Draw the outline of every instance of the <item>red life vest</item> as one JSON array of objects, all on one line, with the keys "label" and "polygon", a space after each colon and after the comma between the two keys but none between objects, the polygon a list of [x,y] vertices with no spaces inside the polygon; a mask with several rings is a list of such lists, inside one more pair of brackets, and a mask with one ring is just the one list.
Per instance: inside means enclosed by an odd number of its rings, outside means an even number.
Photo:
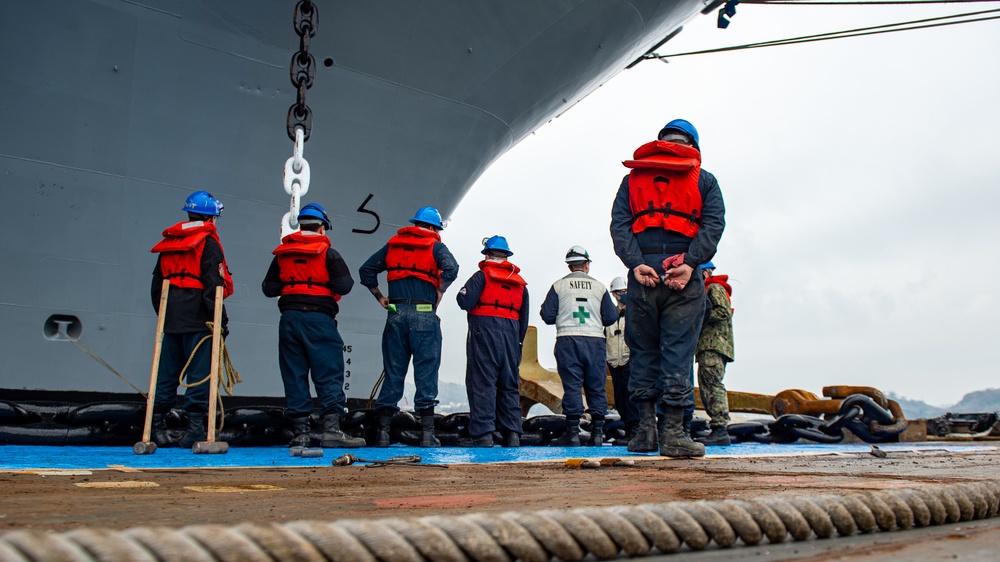
[{"label": "red life vest", "polygon": [[520,270],[517,266],[509,262],[492,262],[483,260],[478,264],[485,276],[485,285],[477,303],[468,313],[473,315],[490,316],[518,320],[523,300],[524,288],[528,283],[518,274]]},{"label": "red life vest", "polygon": [[628,181],[630,206],[633,217],[632,232],[638,233],[650,228],[659,228],[678,232],[693,238],[701,224],[702,201],[698,183],[701,160],[700,152],[692,147],[661,141],[653,141],[639,147],[634,154],[634,159],[622,163],[631,170]]},{"label": "red life vest", "polygon": [[433,255],[433,248],[435,243],[440,241],[440,234],[418,227],[412,226],[401,228],[396,235],[389,239],[386,260],[389,281],[399,280],[408,277],[414,277],[431,283],[438,289],[441,283],[440,270]]},{"label": "red life vest", "polygon": [[306,295],[331,297],[338,301],[342,297],[331,290],[329,272],[326,266],[327,251],[330,247],[329,237],[318,233],[297,231],[284,237],[281,244],[272,252],[277,258],[279,269],[279,275],[282,285],[281,295]]},{"label": "red life vest", "polygon": [[[220,251],[224,252],[214,224],[201,221],[179,222],[163,231],[164,239],[152,248],[151,252],[160,254],[160,265],[163,276],[171,281],[171,285],[178,288],[204,289],[201,279],[201,260],[206,240],[209,236],[219,245]],[[219,266],[219,274],[223,277],[224,299],[233,294],[234,290],[233,282],[224,257]]]}]

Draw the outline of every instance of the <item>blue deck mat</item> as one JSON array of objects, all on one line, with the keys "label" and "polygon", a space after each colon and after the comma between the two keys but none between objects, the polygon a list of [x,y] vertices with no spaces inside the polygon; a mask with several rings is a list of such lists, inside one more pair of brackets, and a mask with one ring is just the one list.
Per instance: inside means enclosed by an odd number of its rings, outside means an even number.
[{"label": "blue deck mat", "polygon": [[[323,449],[323,456],[316,458],[292,457],[285,447],[230,448],[228,454],[193,454],[190,450],[173,448],[161,449],[150,455],[136,455],[127,447],[65,447],[0,445],[0,470],[53,469],[101,469],[120,466],[139,469],[300,466],[305,467],[330,466],[333,460],[347,452],[366,460],[384,460],[394,456],[420,455],[424,464],[493,463],[563,460],[569,458],[586,458],[594,460],[610,457],[641,459],[657,456],[631,453],[624,447],[535,447],[479,449],[454,447],[429,449],[398,445],[389,448]],[[872,447],[867,444],[811,444],[767,445],[751,443],[742,443],[726,447],[708,447],[708,456],[775,455],[840,453],[865,453]],[[886,452],[899,451],[941,450],[954,451],[989,450],[995,447],[929,443],[879,445]]]}]

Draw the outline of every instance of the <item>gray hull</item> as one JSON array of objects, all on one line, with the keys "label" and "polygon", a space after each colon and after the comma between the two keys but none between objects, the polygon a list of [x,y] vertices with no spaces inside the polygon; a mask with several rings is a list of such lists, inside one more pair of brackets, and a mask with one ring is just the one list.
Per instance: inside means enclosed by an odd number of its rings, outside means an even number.
[{"label": "gray hull", "polygon": [[[293,1],[103,0],[9,0],[0,4],[0,170],[0,318],[0,389],[12,390],[133,392],[128,386],[56,332],[58,323],[140,388],[147,386],[156,316],[148,296],[155,257],[149,252],[164,228],[182,219],[181,204],[193,190],[207,189],[226,205],[218,227],[237,289],[228,302],[232,335],[227,342],[244,382],[236,391],[243,396],[283,396],[277,365],[277,306],[259,291],[289,200],[281,185],[281,170],[293,147],[285,132],[285,116],[296,95],[289,82],[288,63],[299,42],[292,28]],[[310,49],[320,64],[307,100],[314,114],[312,135],[304,150],[313,174],[307,200],[324,204],[333,218],[332,241],[354,271],[423,205],[435,205],[447,216],[486,168],[526,135],[567,109],[662,40],[705,6],[695,0],[593,1],[319,2],[320,24]],[[382,369],[380,342],[384,313],[362,287],[341,300],[340,329],[347,345],[349,398],[367,399]]]}]

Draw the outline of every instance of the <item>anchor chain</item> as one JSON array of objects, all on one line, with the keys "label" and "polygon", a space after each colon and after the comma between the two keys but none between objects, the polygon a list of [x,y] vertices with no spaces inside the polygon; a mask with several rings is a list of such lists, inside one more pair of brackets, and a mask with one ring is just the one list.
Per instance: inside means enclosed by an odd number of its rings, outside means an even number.
[{"label": "anchor chain", "polygon": [[283,177],[283,186],[285,191],[291,198],[289,212],[284,215],[281,222],[281,238],[299,229],[297,218],[299,212],[301,199],[308,192],[310,180],[310,171],[309,164],[303,156],[304,143],[310,139],[312,124],[312,111],[306,103],[306,91],[312,87],[317,66],[315,58],[309,51],[309,44],[318,27],[318,9],[311,0],[302,0],[295,6],[294,21],[294,30],[300,39],[299,50],[292,55],[289,71],[291,82],[297,91],[296,100],[289,109],[286,121],[286,127],[289,138],[293,141],[293,156],[285,162]]},{"label": "anchor chain", "polygon": [[802,414],[783,414],[770,423],[750,422],[731,424],[726,428],[735,442],[751,441],[761,443],[788,444],[800,439],[829,444],[840,443],[845,438],[844,429],[848,429],[859,438],[870,443],[879,443],[888,441],[903,431],[906,426],[906,420],[882,406],[871,397],[861,394],[853,394],[843,400],[836,415],[823,418]]}]

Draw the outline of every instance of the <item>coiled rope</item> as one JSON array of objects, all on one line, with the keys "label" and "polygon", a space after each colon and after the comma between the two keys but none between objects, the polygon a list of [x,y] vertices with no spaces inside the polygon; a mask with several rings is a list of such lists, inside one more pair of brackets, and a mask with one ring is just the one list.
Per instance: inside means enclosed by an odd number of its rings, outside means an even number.
[{"label": "coiled rope", "polygon": [[904,529],[995,517],[1000,503],[1000,482],[986,481],[918,488],[860,492],[841,495],[796,496],[782,495],[758,499],[685,502],[580,509],[373,520],[301,521],[281,524],[201,525],[176,529],[141,527],[120,531],[81,529],[60,533],[26,530],[0,535],[0,562],[33,560],[62,561],[262,561],[279,560],[367,562],[386,561],[548,561],[556,558],[576,562],[590,556],[601,559],[671,553],[685,546],[692,550],[704,549],[713,542],[720,547],[784,542],[790,537],[796,541]]},{"label": "coiled rope", "polygon": [[[223,337],[220,344],[218,385],[227,395],[232,396],[235,384],[243,382],[233,363]],[[186,383],[185,378],[187,370],[197,353],[201,345],[212,340],[212,333],[215,323],[207,320],[206,325],[210,334],[202,338],[193,349],[178,378],[179,385],[185,388],[189,388],[204,384],[208,384],[211,378],[211,372],[201,380],[191,383]],[[216,431],[221,431],[224,425],[225,415],[221,391],[217,395],[217,409],[219,413]]]}]

